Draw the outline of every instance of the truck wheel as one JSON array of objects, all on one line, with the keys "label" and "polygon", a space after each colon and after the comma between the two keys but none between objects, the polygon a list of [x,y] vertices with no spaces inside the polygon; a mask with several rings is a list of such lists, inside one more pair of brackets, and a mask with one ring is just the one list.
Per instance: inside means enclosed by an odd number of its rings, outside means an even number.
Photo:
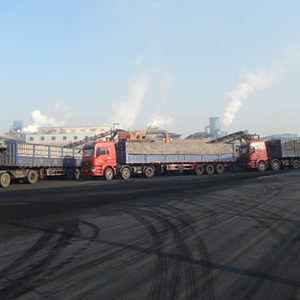
[{"label": "truck wheel", "polygon": [[2,186],[4,188],[9,186],[11,181],[11,179],[10,175],[6,172],[5,172],[1,174],[0,175],[0,186]]},{"label": "truck wheel", "polygon": [[277,171],[280,169],[280,165],[281,166],[279,161],[274,159],[274,160],[271,161],[271,166],[272,170]]},{"label": "truck wheel", "polygon": [[108,167],[109,168],[106,168],[104,172],[104,176],[107,181],[109,181],[113,179],[114,173],[112,169]]},{"label": "truck wheel", "polygon": [[215,170],[216,173],[219,174],[223,174],[225,169],[224,165],[222,164],[217,164]]},{"label": "truck wheel", "polygon": [[130,178],[131,174],[130,169],[128,167],[124,167],[121,172],[121,175],[122,179],[126,180]]},{"label": "truck wheel", "polygon": [[145,177],[148,178],[152,178],[154,176],[154,172],[155,173],[153,168],[149,166],[145,168],[144,173]]},{"label": "truck wheel", "polygon": [[204,172],[204,167],[201,165],[197,165],[194,170],[195,174],[198,175],[202,175]]},{"label": "truck wheel", "polygon": [[77,180],[81,177],[81,173],[80,169],[76,168],[74,172],[74,176],[75,180]]},{"label": "truck wheel", "polygon": [[212,175],[213,174],[215,170],[214,166],[209,164],[209,165],[206,166],[205,170],[208,175]]},{"label": "truck wheel", "polygon": [[66,180],[72,180],[74,175],[74,173],[72,169],[69,168],[65,170],[64,177]]},{"label": "truck wheel", "polygon": [[267,166],[266,166],[265,162],[261,161],[259,162],[257,167],[260,172],[262,172],[266,171]]},{"label": "truck wheel", "polygon": [[295,169],[299,169],[300,165],[300,164],[299,160],[296,160],[296,159],[292,161],[292,168]]},{"label": "truck wheel", "polygon": [[38,180],[38,175],[36,171],[32,170],[30,171],[29,171],[26,178],[26,182],[31,184],[35,184]]},{"label": "truck wheel", "polygon": [[159,176],[163,174],[163,169],[162,171],[161,167],[156,166],[155,169],[155,171],[154,172],[156,176]]}]

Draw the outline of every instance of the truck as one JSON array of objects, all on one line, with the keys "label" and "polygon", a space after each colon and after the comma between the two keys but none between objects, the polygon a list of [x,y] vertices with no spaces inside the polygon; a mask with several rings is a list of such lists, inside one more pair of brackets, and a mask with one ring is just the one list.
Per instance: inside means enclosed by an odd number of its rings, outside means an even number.
[{"label": "truck", "polygon": [[262,140],[252,141],[241,145],[239,149],[239,161],[240,167],[246,169],[251,170],[256,169],[262,172],[266,171],[268,168],[272,170],[277,171],[280,169],[289,168],[298,169],[300,166],[300,140],[276,139],[266,141]]},{"label": "truck", "polygon": [[214,173],[221,174],[236,161],[236,153],[235,144],[220,143],[210,144],[203,142],[188,142],[170,141],[167,132],[161,131],[165,136],[164,141],[157,141],[153,138],[147,137],[147,134],[158,134],[158,132],[146,130],[134,133],[125,132],[118,132],[118,139],[115,141],[96,141],[87,143],[83,146],[82,153],[82,176],[89,176],[94,179],[98,179],[103,177],[107,180],[111,180],[115,177],[120,177],[126,180],[135,175],[143,175],[147,178],[150,178],[157,174],[185,172],[201,175],[205,173],[210,175]]},{"label": "truck", "polygon": [[31,144],[14,140],[8,140],[0,143],[0,187],[8,187],[12,181],[13,182],[17,183],[21,181],[32,184],[36,183],[39,178],[58,176],[67,179],[79,179],[81,172],[81,165],[82,153],[78,153],[78,149],[70,149],[62,147]]}]

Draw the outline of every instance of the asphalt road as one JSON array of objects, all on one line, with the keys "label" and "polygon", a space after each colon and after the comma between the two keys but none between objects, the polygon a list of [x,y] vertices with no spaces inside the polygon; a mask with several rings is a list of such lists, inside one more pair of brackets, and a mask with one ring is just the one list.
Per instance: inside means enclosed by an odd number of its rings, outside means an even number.
[{"label": "asphalt road", "polygon": [[117,179],[109,182],[84,180],[74,181],[44,180],[34,185],[16,184],[0,190],[0,299],[56,300],[87,299],[138,299],[156,300],[187,299],[253,299],[292,300],[300,298],[300,170],[285,170],[278,172],[255,173],[235,172],[209,176],[205,175],[163,176],[150,179],[134,178],[125,181]]}]

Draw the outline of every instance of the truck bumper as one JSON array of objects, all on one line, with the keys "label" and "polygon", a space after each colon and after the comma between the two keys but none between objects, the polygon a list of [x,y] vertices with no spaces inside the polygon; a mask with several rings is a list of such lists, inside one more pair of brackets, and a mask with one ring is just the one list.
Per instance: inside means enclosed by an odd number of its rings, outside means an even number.
[{"label": "truck bumper", "polygon": [[103,168],[83,168],[82,171],[82,176],[103,176],[102,169]]}]

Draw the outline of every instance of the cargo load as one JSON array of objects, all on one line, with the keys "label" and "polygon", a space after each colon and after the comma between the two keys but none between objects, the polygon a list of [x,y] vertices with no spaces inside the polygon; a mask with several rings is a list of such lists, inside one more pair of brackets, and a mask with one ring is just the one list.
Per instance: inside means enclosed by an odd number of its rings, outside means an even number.
[{"label": "cargo load", "polygon": [[183,143],[179,142],[162,143],[162,142],[147,143],[127,142],[123,142],[118,145],[117,149],[119,148],[118,154],[122,163],[156,163],[158,162],[171,163],[178,162],[176,163],[201,162],[233,162],[236,160],[235,151],[235,144],[211,144],[200,142],[187,142]]}]

